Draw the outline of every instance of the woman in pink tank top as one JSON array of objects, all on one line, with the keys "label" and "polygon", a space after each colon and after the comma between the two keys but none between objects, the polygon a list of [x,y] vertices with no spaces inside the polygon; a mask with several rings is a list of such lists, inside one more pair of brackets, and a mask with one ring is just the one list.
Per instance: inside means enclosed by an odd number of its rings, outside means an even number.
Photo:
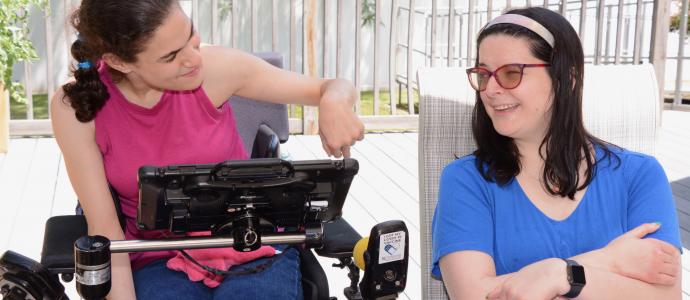
[{"label": "woman in pink tank top", "polygon": [[[247,158],[227,98],[236,95],[278,103],[289,103],[318,106],[320,132],[325,152],[336,157],[349,156],[349,147],[363,138],[364,126],[352,109],[357,91],[350,82],[338,79],[328,80],[312,78],[276,68],[253,56],[237,50],[214,46],[202,46],[192,23],[175,0],[120,1],[116,0],[84,0],[72,16],[72,25],[80,33],[71,50],[75,60],[74,79],[58,90],[52,100],[51,117],[56,139],[63,153],[70,180],[84,210],[91,235],[102,235],[114,240],[167,237],[168,232],[141,232],[134,226],[138,198],[136,174],[141,165],[199,164]],[[267,270],[245,276],[213,277],[190,266],[174,252],[153,252],[133,254],[114,254],[112,258],[112,286],[109,299],[302,299],[298,253],[292,248],[280,249],[280,257],[266,258],[275,254],[275,249],[266,247],[252,254],[240,254],[228,249],[191,252],[197,260],[225,270],[230,267],[243,271],[252,270],[258,266]],[[122,210],[126,218],[125,231],[121,229],[108,187],[110,183],[119,193]]]}]

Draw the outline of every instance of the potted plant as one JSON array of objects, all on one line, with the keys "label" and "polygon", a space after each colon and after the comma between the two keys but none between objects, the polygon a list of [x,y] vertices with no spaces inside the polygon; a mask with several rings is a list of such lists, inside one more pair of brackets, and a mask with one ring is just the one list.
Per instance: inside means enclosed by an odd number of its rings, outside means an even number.
[{"label": "potted plant", "polygon": [[20,100],[25,99],[23,91],[22,85],[12,81],[12,68],[14,64],[20,61],[33,60],[38,58],[35,50],[28,36],[28,13],[32,4],[42,8],[47,8],[47,0],[0,0],[0,39],[0,153],[7,153],[7,146],[9,139],[9,98]]}]

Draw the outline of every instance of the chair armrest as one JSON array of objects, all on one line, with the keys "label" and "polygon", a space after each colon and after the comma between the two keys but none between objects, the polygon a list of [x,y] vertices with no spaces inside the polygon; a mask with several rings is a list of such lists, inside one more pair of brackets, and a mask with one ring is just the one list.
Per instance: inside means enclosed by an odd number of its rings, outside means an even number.
[{"label": "chair armrest", "polygon": [[361,237],[350,225],[347,221],[342,218],[340,218],[332,222],[324,223],[323,247],[315,250],[318,255],[333,258],[342,258],[351,257],[354,246],[361,238]]},{"label": "chair armrest", "polygon": [[68,274],[74,272],[74,242],[79,238],[87,234],[88,230],[86,220],[83,215],[68,215],[66,216],[56,216],[49,218],[46,224],[44,236],[43,246],[41,254],[41,264],[54,274]]},{"label": "chair armrest", "polygon": [[251,158],[278,158],[280,151],[280,141],[277,134],[273,130],[271,127],[265,124],[261,124],[257,132],[252,149]]},{"label": "chair armrest", "polygon": [[330,295],[327,277],[323,269],[310,249],[300,249],[301,257],[300,269],[302,276],[302,282],[304,295],[304,299],[329,300],[329,295]]}]

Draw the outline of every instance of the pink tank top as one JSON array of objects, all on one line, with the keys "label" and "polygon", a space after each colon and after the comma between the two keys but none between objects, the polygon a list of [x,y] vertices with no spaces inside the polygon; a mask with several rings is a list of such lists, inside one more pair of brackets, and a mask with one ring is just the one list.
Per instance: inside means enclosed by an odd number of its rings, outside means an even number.
[{"label": "pink tank top", "polygon": [[[119,194],[121,207],[126,219],[125,238],[130,239],[155,238],[170,236],[169,232],[157,231],[139,231],[136,226],[136,215],[138,203],[137,173],[140,166],[145,165],[164,166],[174,164],[209,164],[231,159],[244,159],[248,157],[237,129],[235,119],[230,105],[228,101],[218,108],[214,107],[202,87],[189,91],[165,91],[156,105],[150,109],[142,107],[128,101],[113,82],[104,63],[99,68],[100,78],[106,86],[110,97],[95,118],[95,131],[96,141],[102,155],[107,179]],[[161,251],[159,252],[143,252],[130,254],[133,269],[137,269],[154,260],[175,256],[175,251]]]}]

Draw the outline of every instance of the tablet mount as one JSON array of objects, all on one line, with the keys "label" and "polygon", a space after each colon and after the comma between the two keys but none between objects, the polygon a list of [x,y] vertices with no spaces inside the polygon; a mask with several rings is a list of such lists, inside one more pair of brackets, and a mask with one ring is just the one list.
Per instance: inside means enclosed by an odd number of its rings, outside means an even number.
[{"label": "tablet mount", "polygon": [[139,182],[140,198],[137,219],[140,230],[169,230],[172,234],[182,235],[191,231],[211,231],[213,236],[231,236],[234,240],[233,247],[240,252],[258,249],[262,243],[262,234],[308,234],[302,241],[313,247],[319,246],[322,233],[321,224],[339,218],[350,185],[359,168],[355,159],[303,161],[290,162],[278,159],[256,159],[242,161],[227,161],[214,165],[182,165],[162,167],[145,166],[139,169]]}]

